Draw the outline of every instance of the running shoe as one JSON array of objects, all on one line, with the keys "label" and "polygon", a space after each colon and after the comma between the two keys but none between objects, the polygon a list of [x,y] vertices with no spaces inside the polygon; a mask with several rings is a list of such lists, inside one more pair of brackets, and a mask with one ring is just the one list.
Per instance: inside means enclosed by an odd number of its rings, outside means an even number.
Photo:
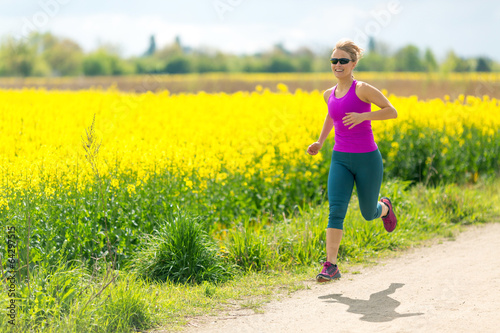
[{"label": "running shoe", "polygon": [[332,264],[328,261],[323,264],[323,268],[320,274],[319,273],[316,277],[317,282],[326,282],[331,280],[340,278],[341,276],[340,272],[336,264]]},{"label": "running shoe", "polygon": [[393,209],[392,204],[389,198],[385,197],[381,197],[381,201],[389,207],[389,210],[386,216],[382,217],[383,222],[385,228],[387,232],[392,232],[396,227],[397,223],[397,219],[394,213]]}]

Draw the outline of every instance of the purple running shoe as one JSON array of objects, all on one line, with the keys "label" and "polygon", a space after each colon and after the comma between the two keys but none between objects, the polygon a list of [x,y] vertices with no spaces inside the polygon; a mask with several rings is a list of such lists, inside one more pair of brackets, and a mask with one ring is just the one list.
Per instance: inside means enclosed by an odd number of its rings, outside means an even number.
[{"label": "purple running shoe", "polygon": [[320,274],[319,273],[316,277],[317,282],[325,282],[340,278],[341,276],[340,272],[336,264],[332,264],[328,261],[323,264],[323,268]]},{"label": "purple running shoe", "polygon": [[389,210],[386,216],[380,218],[382,218],[384,225],[384,226],[387,232],[392,232],[396,227],[397,223],[397,219],[394,213],[393,209],[392,204],[389,198],[385,197],[381,197],[381,201],[389,207]]}]

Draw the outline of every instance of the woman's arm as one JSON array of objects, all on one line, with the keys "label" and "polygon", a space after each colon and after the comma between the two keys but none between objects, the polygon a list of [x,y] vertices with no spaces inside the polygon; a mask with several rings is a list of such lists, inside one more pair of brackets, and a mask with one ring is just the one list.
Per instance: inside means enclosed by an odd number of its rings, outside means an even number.
[{"label": "woman's arm", "polygon": [[317,142],[315,142],[308,147],[307,152],[311,155],[316,155],[322,147],[333,127],[333,120],[327,113],[324,123],[320,136]]},{"label": "woman's arm", "polygon": [[333,119],[327,114],[325,118],[325,119],[321,133],[317,142],[318,142],[322,145],[323,145],[332,129],[334,124],[333,121]]},{"label": "woman's arm", "polygon": [[[317,142],[315,142],[308,147],[307,152],[311,155],[316,155],[322,147],[333,127],[333,119],[327,114],[325,119],[321,133],[319,138]],[[326,103],[328,103],[328,99],[331,93],[331,89],[329,89],[324,92],[324,98]]]},{"label": "woman's arm", "polygon": [[365,102],[374,104],[380,108],[380,110],[371,112],[361,113],[347,113],[343,120],[344,125],[347,126],[351,125],[349,129],[366,120],[384,120],[397,118],[397,112],[396,110],[389,101],[379,90],[372,86],[363,82],[361,83],[356,92],[359,98]]}]

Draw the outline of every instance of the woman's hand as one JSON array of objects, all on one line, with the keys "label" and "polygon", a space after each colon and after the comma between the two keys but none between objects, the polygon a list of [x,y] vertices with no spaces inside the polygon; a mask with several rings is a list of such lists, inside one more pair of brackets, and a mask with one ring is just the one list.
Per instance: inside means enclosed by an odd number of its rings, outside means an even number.
[{"label": "woman's hand", "polygon": [[315,142],[309,146],[307,150],[307,153],[311,155],[315,155],[318,154],[319,150],[322,148],[322,144],[319,142]]},{"label": "woman's hand", "polygon": [[367,114],[363,113],[358,113],[353,112],[349,113],[346,113],[346,116],[342,118],[344,126],[347,126],[352,125],[347,129],[351,129],[362,122],[366,120],[365,115]]}]

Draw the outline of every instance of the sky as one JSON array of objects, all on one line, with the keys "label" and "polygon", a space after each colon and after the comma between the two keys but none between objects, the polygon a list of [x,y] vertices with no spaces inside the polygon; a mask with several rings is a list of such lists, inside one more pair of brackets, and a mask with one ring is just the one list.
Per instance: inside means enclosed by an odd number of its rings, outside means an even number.
[{"label": "sky", "polygon": [[423,51],[429,47],[440,60],[451,50],[463,57],[485,56],[500,62],[500,2],[493,0],[477,1],[451,0],[389,0],[385,1],[291,0],[124,0],[0,0],[0,38],[10,35],[21,39],[32,31],[48,32],[75,40],[88,53],[103,44],[117,45],[125,57],[142,55],[148,47],[150,36],[155,35],[157,46],[161,47],[171,43],[179,35],[183,45],[193,47],[207,47],[237,54],[254,53],[269,50],[275,43],[281,43],[292,52],[303,45],[317,52],[330,51],[340,38],[350,38],[366,48],[369,35],[385,43],[394,51],[403,46],[413,43]]}]

